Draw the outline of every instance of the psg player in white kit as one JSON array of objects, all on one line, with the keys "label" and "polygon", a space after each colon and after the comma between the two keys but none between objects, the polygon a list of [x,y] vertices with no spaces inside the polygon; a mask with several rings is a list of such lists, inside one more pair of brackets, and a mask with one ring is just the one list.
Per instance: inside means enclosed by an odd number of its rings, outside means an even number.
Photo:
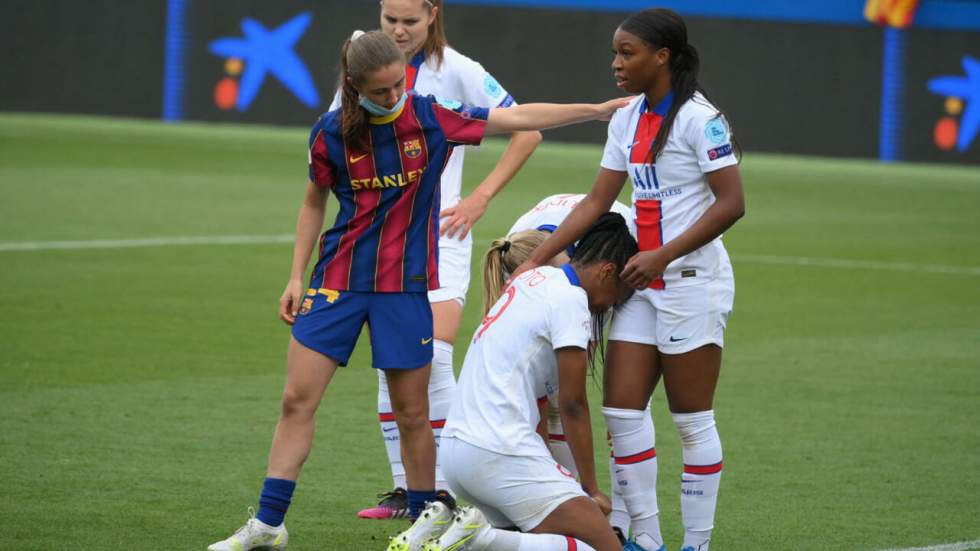
[{"label": "psg player in white kit", "polygon": [[[497,165],[467,197],[461,198],[461,189],[465,147],[455,148],[443,171],[440,193],[441,212],[439,248],[439,288],[429,292],[434,324],[433,358],[429,389],[430,422],[438,445],[456,383],[453,371],[453,349],[469,284],[472,247],[471,228],[483,215],[490,200],[513,178],[541,141],[540,132],[515,132]],[[380,5],[380,28],[393,39],[406,56],[406,88],[420,95],[432,95],[479,107],[494,108],[515,105],[514,99],[498,81],[477,62],[456,51],[448,45],[443,24],[443,0],[381,0]],[[379,375],[378,414],[380,426],[392,472],[393,490],[381,495],[381,503],[358,512],[360,518],[379,519],[402,517],[408,513],[405,472],[401,457],[400,433],[395,421],[385,377]],[[436,487],[443,492],[446,487],[437,458]],[[339,93],[329,110],[340,107]]]},{"label": "psg player in white kit", "polygon": [[[533,252],[565,219],[586,196],[585,194],[556,194],[544,198],[514,223],[505,238],[494,240],[485,255],[483,266],[484,296],[484,313],[499,297],[512,271],[527,260]],[[561,423],[556,395],[552,394],[539,399],[543,420],[538,430],[547,443],[554,458],[577,476],[569,446]],[[613,484],[611,494],[612,511],[609,518],[610,523],[622,538],[629,533],[630,517],[622,497],[621,488],[618,484]],[[614,200],[610,212],[617,212],[629,222],[633,219],[631,207]],[[574,246],[570,246],[568,250],[559,253],[547,264],[557,266],[567,262]],[[615,480],[615,458],[609,457],[610,480]],[[630,232],[635,237],[635,227],[631,227]]]},{"label": "psg player in white kit", "polygon": [[[452,490],[475,507],[459,509],[448,529],[438,527],[450,517],[443,503],[433,502],[412,529],[439,536],[424,545],[425,551],[469,550],[618,551],[623,548],[604,516],[610,511],[609,500],[597,486],[591,426],[586,390],[589,369],[588,348],[598,329],[596,317],[627,300],[634,290],[619,277],[628,260],[639,250],[621,215],[608,212],[583,235],[569,263],[558,267],[542,266],[516,277],[489,311],[471,340],[443,437],[444,471]],[[538,396],[557,394],[561,419],[580,481],[554,459],[535,428],[539,421]],[[517,527],[521,532],[502,530]]]},{"label": "psg player in white kit", "polygon": [[612,39],[615,56],[612,67],[619,87],[638,96],[611,119],[601,169],[591,192],[516,273],[540,266],[579,238],[595,220],[609,209],[628,177],[633,181],[633,206],[640,252],[629,261],[622,277],[639,291],[616,312],[612,321],[604,375],[604,413],[612,438],[618,479],[630,516],[634,539],[627,548],[653,551],[665,548],[660,530],[656,492],[657,462],[652,418],[643,411],[657,383],[663,377],[669,407],[682,444],[684,469],[681,479],[681,507],[685,533],[682,551],[707,551],[711,537],[722,467],[722,447],[715,424],[713,398],[720,370],[725,328],[735,295],[732,267],[720,236],[744,214],[744,199],[731,130],[726,118],[705,96],[698,83],[699,56],[688,42],[685,23],[675,12],[664,9],[650,9],[633,14],[620,25]]}]

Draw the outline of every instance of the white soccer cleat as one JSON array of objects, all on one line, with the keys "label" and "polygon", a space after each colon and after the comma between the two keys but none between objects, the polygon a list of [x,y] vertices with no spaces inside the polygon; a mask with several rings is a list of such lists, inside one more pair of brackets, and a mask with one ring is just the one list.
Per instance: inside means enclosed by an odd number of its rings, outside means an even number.
[{"label": "white soccer cleat", "polygon": [[273,551],[282,551],[286,548],[288,541],[288,533],[284,524],[274,527],[264,524],[254,516],[254,510],[249,508],[250,517],[246,524],[237,530],[233,535],[226,539],[208,546],[207,551],[249,551],[255,549],[267,549]]},{"label": "white soccer cleat", "polygon": [[438,537],[448,528],[453,519],[452,510],[439,499],[428,503],[425,509],[413,525],[403,532],[391,539],[386,551],[422,551],[424,542]]},{"label": "white soccer cleat", "polygon": [[422,551],[480,551],[485,549],[486,534],[491,530],[491,526],[480,510],[475,507],[470,506],[460,508],[454,517],[453,522],[445,532],[437,538],[431,540],[425,544]]}]

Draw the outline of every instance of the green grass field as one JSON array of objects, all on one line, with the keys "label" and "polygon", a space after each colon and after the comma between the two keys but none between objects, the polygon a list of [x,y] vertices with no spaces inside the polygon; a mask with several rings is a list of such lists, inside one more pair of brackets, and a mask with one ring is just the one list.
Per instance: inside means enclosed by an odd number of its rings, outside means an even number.
[{"label": "green grass field", "polygon": [[[288,329],[276,318],[277,301],[288,276],[291,246],[287,243],[38,250],[12,250],[10,243],[168,237],[290,234],[305,186],[307,131],[3,114],[0,118],[0,519],[0,548],[24,550],[89,549],[202,549],[242,524],[259,491],[282,386]],[[712,550],[882,550],[980,539],[980,171],[975,167],[880,165],[875,162],[747,154],[742,163],[748,214],[724,238],[736,265],[737,293],[715,407],[725,450],[725,469]],[[292,550],[381,550],[404,523],[355,520],[354,513],[391,484],[375,414],[376,381],[365,340],[349,366],[335,378],[318,413],[318,435],[288,516]],[[601,148],[545,143],[476,227],[475,270],[486,243],[506,230],[517,216],[546,194],[587,190],[596,171]],[[659,496],[668,549],[680,546],[679,481],[680,447],[659,388],[654,407],[660,462]],[[495,162],[503,143],[491,142],[468,156],[466,186],[471,189]],[[460,364],[477,319],[479,282],[474,276],[455,360]],[[598,437],[604,434],[597,399],[592,402]]]}]

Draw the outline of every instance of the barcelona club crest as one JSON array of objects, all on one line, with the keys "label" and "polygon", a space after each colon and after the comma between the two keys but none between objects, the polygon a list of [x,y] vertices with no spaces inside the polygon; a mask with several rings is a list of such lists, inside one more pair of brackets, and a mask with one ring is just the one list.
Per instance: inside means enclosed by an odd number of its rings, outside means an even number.
[{"label": "barcelona club crest", "polygon": [[422,150],[421,144],[419,139],[415,139],[404,142],[403,147],[404,154],[408,157],[413,159],[418,157],[421,154]]}]

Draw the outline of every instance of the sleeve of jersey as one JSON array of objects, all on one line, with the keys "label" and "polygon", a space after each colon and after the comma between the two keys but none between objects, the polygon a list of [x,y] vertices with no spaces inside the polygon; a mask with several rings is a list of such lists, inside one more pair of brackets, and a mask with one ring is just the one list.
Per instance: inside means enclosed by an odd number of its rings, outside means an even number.
[{"label": "sleeve of jersey", "polygon": [[508,92],[495,78],[478,63],[474,61],[470,62],[461,67],[460,75],[462,84],[465,90],[465,100],[474,105],[483,106],[491,108],[506,108],[515,104],[514,98]]},{"label": "sleeve of jersey", "polygon": [[603,155],[600,166],[609,170],[623,172],[627,171],[628,165],[627,159],[622,145],[624,140],[625,131],[628,124],[629,115],[627,109],[620,109],[613,116],[608,125],[607,138]]},{"label": "sleeve of jersey", "polygon": [[489,108],[475,107],[455,102],[444,100],[439,100],[432,104],[433,114],[437,123],[440,127],[449,142],[464,145],[479,145],[484,137],[486,129],[486,122],[489,115]]},{"label": "sleeve of jersey", "polygon": [[335,170],[329,161],[326,141],[321,124],[318,122],[311,132],[308,151],[309,177],[310,181],[319,187],[324,188],[332,187],[335,181]]},{"label": "sleeve of jersey", "polygon": [[686,136],[688,144],[693,149],[703,173],[708,173],[738,163],[733,150],[731,130],[725,118],[718,113],[705,110],[693,117],[687,128]]},{"label": "sleeve of jersey", "polygon": [[561,348],[572,347],[587,349],[591,335],[591,315],[588,309],[586,296],[579,289],[571,288],[553,301],[549,306],[551,311],[550,327],[552,348],[556,350]]}]

